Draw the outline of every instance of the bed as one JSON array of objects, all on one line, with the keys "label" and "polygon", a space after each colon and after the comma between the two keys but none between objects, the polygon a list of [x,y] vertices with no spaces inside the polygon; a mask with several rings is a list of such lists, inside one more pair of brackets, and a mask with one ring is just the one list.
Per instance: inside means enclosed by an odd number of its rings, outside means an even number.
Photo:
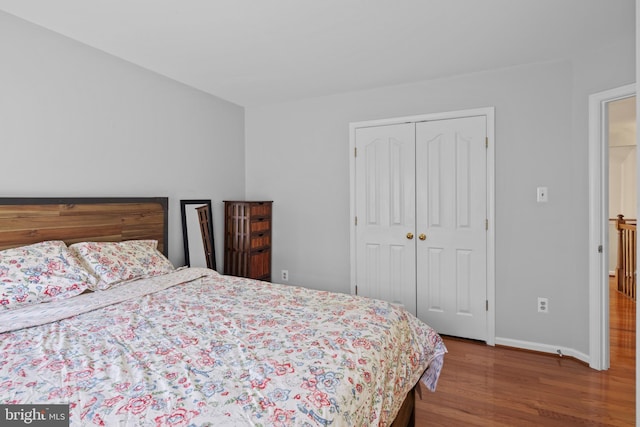
[{"label": "bed", "polygon": [[[0,287],[0,346],[0,404],[69,404],[70,425],[166,425],[329,426],[411,425],[415,388],[419,380],[430,390],[435,390],[446,350],[438,334],[401,308],[379,300],[226,276],[205,268],[174,268],[167,259],[167,198],[75,198],[39,199],[0,198]],[[53,274],[45,267],[30,267],[33,252],[55,268],[65,264],[65,280],[71,276],[73,284],[45,287]],[[24,291],[13,285],[20,280],[32,280]]]}]

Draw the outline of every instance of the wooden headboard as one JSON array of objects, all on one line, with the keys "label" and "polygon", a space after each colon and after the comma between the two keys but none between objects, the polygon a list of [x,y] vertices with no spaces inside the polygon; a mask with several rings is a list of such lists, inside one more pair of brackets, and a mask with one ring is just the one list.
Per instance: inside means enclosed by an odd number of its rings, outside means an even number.
[{"label": "wooden headboard", "polygon": [[84,241],[118,241],[138,239],[154,239],[158,241],[158,249],[168,255],[168,220],[167,216],[168,206],[168,197],[156,197],[134,198],[125,198],[0,198],[0,250],[48,240],[62,240],[68,244]]}]

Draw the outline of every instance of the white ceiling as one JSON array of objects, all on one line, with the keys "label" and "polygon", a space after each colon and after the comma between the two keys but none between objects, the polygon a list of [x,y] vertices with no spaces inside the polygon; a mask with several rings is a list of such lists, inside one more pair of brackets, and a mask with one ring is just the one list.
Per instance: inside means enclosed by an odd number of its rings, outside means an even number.
[{"label": "white ceiling", "polygon": [[54,0],[0,0],[0,9],[166,76],[243,106],[250,106],[430,79],[526,63],[565,58],[585,49],[604,47],[625,38],[632,38],[635,30],[635,0]]}]

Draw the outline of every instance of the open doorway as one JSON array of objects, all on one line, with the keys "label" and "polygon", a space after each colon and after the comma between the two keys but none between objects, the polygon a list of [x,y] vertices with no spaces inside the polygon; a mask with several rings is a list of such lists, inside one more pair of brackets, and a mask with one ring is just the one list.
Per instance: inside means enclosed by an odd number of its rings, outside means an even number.
[{"label": "open doorway", "polygon": [[[635,83],[589,96],[589,293],[590,306],[589,310],[590,366],[599,370],[608,369],[610,365],[610,300],[610,257],[613,247],[618,248],[616,232],[610,232],[610,219],[623,212],[613,213],[622,209],[628,212],[631,217],[636,218],[635,205],[633,209],[626,207],[630,203],[635,204],[635,189],[633,197],[629,195],[622,185],[630,186],[629,181],[636,181],[635,161],[629,160],[629,153],[637,148],[631,148],[629,140],[620,136],[632,129],[635,139]],[[610,166],[609,160],[619,163],[620,168]],[[609,139],[615,139],[612,143],[615,148],[609,149]],[[609,173],[610,167],[616,169],[610,179]],[[634,111],[624,111],[632,103]],[[617,259],[617,248],[614,255]]]},{"label": "open doorway", "polygon": [[610,362],[614,367],[622,360],[628,359],[634,355],[635,341],[635,302],[636,298],[635,281],[635,250],[637,219],[637,151],[636,128],[636,96],[631,96],[609,102],[606,106],[607,134],[608,138],[609,216],[609,311]]}]

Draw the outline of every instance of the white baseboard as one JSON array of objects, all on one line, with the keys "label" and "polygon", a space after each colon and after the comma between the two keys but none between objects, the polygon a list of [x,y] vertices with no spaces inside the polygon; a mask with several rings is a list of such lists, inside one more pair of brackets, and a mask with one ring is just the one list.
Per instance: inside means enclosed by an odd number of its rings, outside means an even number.
[{"label": "white baseboard", "polygon": [[495,345],[500,345],[535,351],[552,354],[572,357],[589,364],[591,358],[587,355],[574,349],[564,347],[525,341],[495,337]]}]

